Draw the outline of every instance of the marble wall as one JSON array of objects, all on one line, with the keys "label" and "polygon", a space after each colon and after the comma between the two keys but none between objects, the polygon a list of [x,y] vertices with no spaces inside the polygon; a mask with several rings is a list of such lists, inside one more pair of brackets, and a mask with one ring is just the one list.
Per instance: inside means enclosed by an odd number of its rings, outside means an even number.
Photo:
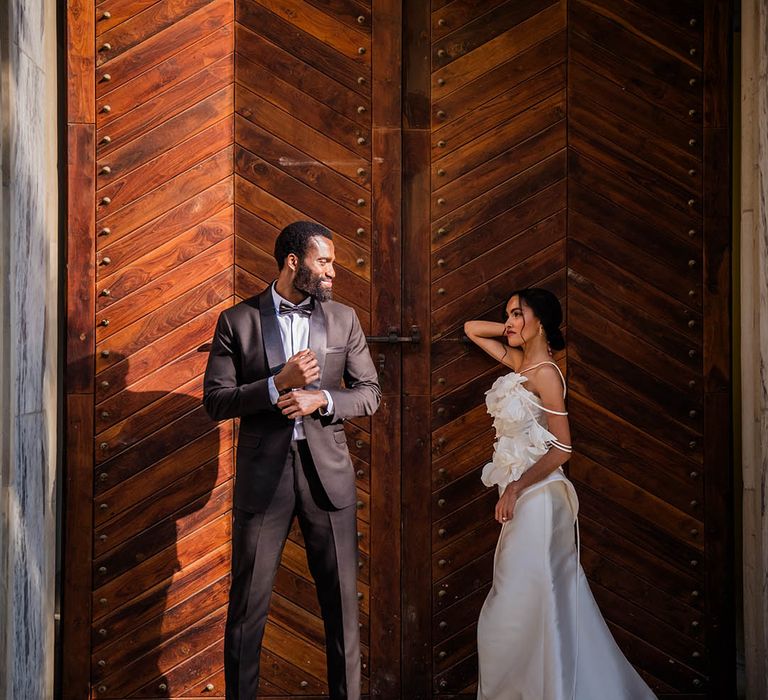
[{"label": "marble wall", "polygon": [[747,699],[768,699],[768,0],[742,0],[741,105],[741,170],[740,215],[741,277],[740,292],[741,314],[741,392],[743,503],[742,541],[743,545],[744,614]]},{"label": "marble wall", "polygon": [[56,17],[55,0],[11,0],[0,3],[0,157],[2,164],[2,196],[0,200],[0,446],[0,686],[0,698],[39,700],[53,697],[53,664],[56,537],[56,476],[58,396],[57,388],[58,296],[57,170]]}]

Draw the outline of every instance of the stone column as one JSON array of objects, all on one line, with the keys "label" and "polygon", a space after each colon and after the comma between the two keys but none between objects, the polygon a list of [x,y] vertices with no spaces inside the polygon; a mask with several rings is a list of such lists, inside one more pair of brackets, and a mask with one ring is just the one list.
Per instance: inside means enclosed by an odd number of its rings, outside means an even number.
[{"label": "stone column", "polygon": [[754,700],[768,698],[768,219],[768,0],[742,0],[741,143],[741,356],[743,487],[743,564],[745,643],[747,699]]},{"label": "stone column", "polygon": [[0,199],[0,699],[39,700],[53,698],[56,531],[56,505],[58,329],[57,115],[56,0],[10,0],[0,3],[0,159],[2,170],[2,195]]}]

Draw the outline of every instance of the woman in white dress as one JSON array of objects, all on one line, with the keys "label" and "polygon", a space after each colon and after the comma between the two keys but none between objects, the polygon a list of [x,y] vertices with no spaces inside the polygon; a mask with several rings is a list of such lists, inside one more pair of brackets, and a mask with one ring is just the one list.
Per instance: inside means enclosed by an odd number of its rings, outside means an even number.
[{"label": "woman in white dress", "polygon": [[514,292],[506,307],[506,322],[470,321],[465,324],[466,335],[489,355],[514,370],[496,380],[486,395],[487,411],[493,416],[496,436],[492,461],[485,466],[481,477],[486,486],[497,486],[500,494],[494,515],[502,526],[495,554],[493,584],[482,609],[478,625],[478,700],[649,700],[656,697],[617,646],[597,606],[579,561],[577,513],[579,504],[574,488],[561,469],[572,449],[565,400],[565,381],[550,352],[566,347],[560,329],[562,311],[557,296],[544,289],[530,288]]}]

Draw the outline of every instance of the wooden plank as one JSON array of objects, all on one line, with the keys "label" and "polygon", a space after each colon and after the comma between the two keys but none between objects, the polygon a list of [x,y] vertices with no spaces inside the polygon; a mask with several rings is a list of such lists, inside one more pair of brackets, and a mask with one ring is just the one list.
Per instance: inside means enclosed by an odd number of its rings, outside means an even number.
[{"label": "wooden plank", "polygon": [[96,428],[97,434],[165,395],[174,392],[205,371],[207,359],[206,355],[194,349],[173,360],[170,360],[159,370],[149,377],[135,384],[129,388],[121,387],[119,383],[115,386],[105,386],[103,381],[99,381],[99,390],[103,385],[105,394],[112,390],[113,394],[109,396],[97,396],[97,410],[98,414]]},{"label": "wooden plank", "polygon": [[97,357],[97,376],[99,380],[109,382],[111,394],[123,387],[128,387],[163,366],[165,362],[171,361],[194,348],[199,352],[206,352],[208,343],[212,337],[218,315],[230,304],[226,301],[215,306],[172,331],[162,338],[140,349],[129,358],[121,358],[118,353],[111,353],[107,358]]},{"label": "wooden plank", "polygon": [[[170,494],[177,481],[190,478],[189,474],[205,475],[205,483],[214,482],[219,483],[227,479],[233,470],[232,438],[231,427],[225,424],[218,430],[209,431],[199,438],[194,437],[176,450],[171,450],[170,454],[158,456],[143,469],[126,470],[122,473],[101,470],[98,474],[99,487],[96,494],[99,504],[108,503],[108,515],[112,517],[128,509],[135,511],[140,507],[152,512],[152,502],[163,498],[165,494]],[[104,522],[99,531],[94,551],[101,554],[118,542],[122,520],[108,520]],[[147,496],[147,488],[154,489],[151,497]]]},{"label": "wooden plank", "polygon": [[209,4],[211,0],[165,0],[151,5],[145,9],[127,18],[114,29],[105,29],[103,25],[99,25],[98,41],[99,45],[96,60],[97,67],[108,63],[131,48],[137,46],[168,28]]},{"label": "wooden plank", "polygon": [[[457,539],[468,535],[476,528],[478,523],[484,520],[489,520],[498,501],[498,492],[484,489],[482,495],[463,506],[447,514],[438,520],[433,520],[432,529],[432,542],[433,552],[439,554],[445,547],[449,547]],[[477,474],[471,475],[477,480]]]},{"label": "wooden plank", "polygon": [[200,496],[183,504],[179,510],[155,523],[147,522],[142,529],[138,529],[141,521],[134,523],[128,538],[94,560],[94,580],[96,585],[102,585],[122,574],[131,571],[135,563],[143,561],[166,548],[174,546],[177,539],[196,532],[231,510],[232,481],[228,480],[215,487],[211,484],[211,478],[216,472],[210,471],[207,477],[205,492]]},{"label": "wooden plank", "polygon": [[62,697],[68,700],[87,696],[89,690],[90,651],[91,587],[92,553],[90,540],[92,529],[93,455],[91,438],[93,431],[93,395],[85,394],[68,394],[66,399],[67,431],[65,472],[67,504],[64,521],[62,595],[62,641],[66,646],[71,661],[62,670]]},{"label": "wooden plank", "polygon": [[679,86],[671,85],[649,70],[624,62],[621,56],[610,52],[581,33],[576,25],[572,23],[569,35],[569,49],[572,63],[578,63],[603,76],[629,93],[637,96],[653,104],[661,115],[670,115],[697,125],[702,123],[701,100],[698,94],[689,92]]},{"label": "wooden plank", "polygon": [[[101,651],[107,654],[120,653],[125,646],[123,640],[132,633],[143,634],[140,628],[156,629],[164,618],[171,622],[184,619],[189,612],[190,607],[188,601],[195,599],[196,591],[204,591],[215,585],[217,581],[227,577],[229,572],[229,542],[207,554],[153,587],[142,593],[122,607],[117,608],[106,598],[100,598],[94,608],[96,614],[93,627],[94,655]],[[107,635],[100,634],[101,629],[107,630]]]},{"label": "wooden plank", "polygon": [[[476,18],[478,11],[477,3],[470,0],[456,0],[447,7],[436,7],[432,13],[430,26],[425,26],[423,30],[430,31],[433,39],[438,39],[461,28]],[[487,0],[480,6],[480,11],[489,11],[502,4],[505,0]]]},{"label": "wooden plank", "polygon": [[94,77],[95,55],[95,18],[92,0],[72,0],[66,4],[66,85],[67,115],[66,120],[68,124],[83,123],[93,124],[95,117],[95,88]]},{"label": "wooden plank", "polygon": [[566,27],[566,2],[562,0],[537,13],[533,16],[445,66],[434,70],[431,77],[431,94],[435,99],[439,99],[487,73],[512,60],[520,54],[557,33]]},{"label": "wooden plank", "polygon": [[614,0],[589,0],[584,3],[601,16],[609,19],[614,23],[648,42],[654,48],[648,52],[661,60],[665,53],[696,71],[700,70],[698,55],[692,57],[688,49],[691,45],[701,46],[701,23],[696,23],[692,27],[688,21],[677,24],[667,21],[659,21],[659,17],[644,9],[641,3],[628,4]]},{"label": "wooden plank", "polygon": [[671,418],[665,419],[664,425],[660,425],[661,421],[656,420],[654,405],[636,395],[628,402],[621,389],[604,373],[575,361],[569,364],[569,381],[575,391],[606,408],[624,420],[635,425],[646,433],[662,441],[671,449],[682,455],[701,460],[701,430],[680,423]]},{"label": "wooden plank", "polygon": [[[513,27],[525,21],[544,9],[544,3],[539,0],[519,0],[516,2],[503,4],[482,15],[476,17],[461,28],[453,32],[443,39],[433,42],[432,62],[434,66],[441,67],[481,46]],[[547,4],[555,4],[553,0]]]},{"label": "wooden plank", "polygon": [[152,653],[164,638],[170,638],[184,631],[184,629],[226,604],[230,579],[229,575],[225,575],[203,586],[191,596],[170,610],[165,614],[150,621],[95,652],[92,658],[94,671],[92,680],[110,685],[110,676],[116,673],[121,675],[123,669],[136,659],[147,653]]},{"label": "wooden plank", "polygon": [[[166,461],[175,452],[197,437],[212,430],[212,422],[201,406],[190,413],[160,429],[151,439],[140,442],[137,447],[127,450],[100,464],[99,468],[109,475],[108,484],[119,484],[131,476],[159,462],[158,468],[166,468],[173,475],[173,464]],[[108,503],[105,514],[100,516],[104,522],[114,506],[102,496],[99,501]]]},{"label": "wooden plank", "polygon": [[[341,54],[304,31],[281,19],[254,0],[242,0],[235,9],[236,20],[276,45],[354,91],[366,96],[370,94],[370,85],[366,79],[370,72],[370,53],[364,45],[359,47],[366,49],[364,53],[355,52],[348,55]],[[358,77],[364,77],[363,83],[358,83]]]},{"label": "wooden plank", "polygon": [[434,217],[437,218],[467,203],[473,198],[482,196],[495,187],[564,149],[566,142],[566,129],[565,120],[561,120],[520,143],[495,156],[492,152],[486,154],[487,160],[465,174],[440,187],[432,195],[432,209]]},{"label": "wooden plank", "polygon": [[[318,10],[309,3],[299,0],[255,0],[260,5],[292,25],[351,59],[362,60],[362,56],[369,56],[371,48],[371,39],[368,33],[360,31],[358,23],[352,24],[342,22],[335,18],[335,14]],[[366,50],[361,53],[357,50],[361,47]]]},{"label": "wooden plank", "polygon": [[[321,222],[331,230],[342,235],[335,242],[337,258],[342,266],[366,279],[370,278],[370,261],[366,250],[353,242],[356,237],[352,232],[360,228],[369,226],[370,208],[369,196],[359,201],[358,212],[354,215],[336,203],[335,199],[324,196],[248,151],[238,146],[235,153],[235,167],[236,173],[274,197],[286,200],[308,217]],[[363,264],[357,263],[362,258]]]},{"label": "wooden plank", "polygon": [[498,524],[492,519],[481,524],[472,532],[457,540],[437,553],[432,552],[432,573],[433,583],[437,583],[444,577],[449,575],[476,558],[479,552],[487,551],[493,547],[498,539],[499,531]]},{"label": "wooden plank", "polygon": [[[168,271],[224,240],[230,240],[233,229],[233,207],[230,206],[219,210],[216,214],[181,234],[172,238],[140,257],[143,247],[149,248],[147,237],[131,236],[124,239],[115,247],[120,249],[116,261],[120,267],[99,281],[98,290],[100,295],[98,307],[99,312]],[[190,201],[189,210],[201,205],[201,197]],[[113,255],[109,247],[104,252],[109,255]],[[158,230],[161,226],[152,226],[151,229]],[[139,259],[130,260],[134,256]]]},{"label": "wooden plank", "polygon": [[596,543],[588,544],[602,553],[606,552],[608,542],[616,537],[625,537],[638,547],[648,552],[640,558],[652,563],[654,574],[648,579],[658,585],[659,576],[669,576],[680,584],[699,585],[703,584],[704,573],[698,568],[689,563],[694,560],[701,562],[701,549],[683,542],[660,529],[653,523],[639,517],[617,504],[606,500],[586,484],[577,480],[575,484],[580,495],[580,504],[584,515],[592,521],[607,523],[606,528],[611,530],[614,534],[601,544]]},{"label": "wooden plank", "polygon": [[[446,444],[439,444],[434,456],[433,468],[432,489],[439,489],[460,479],[465,486],[470,486],[479,493],[479,470],[489,459],[492,453],[492,446],[495,435],[494,431],[486,430],[467,439],[464,444],[460,444],[456,449],[443,452]],[[467,474],[472,474],[467,482],[462,480]]]},{"label": "wooden plank", "polygon": [[434,665],[434,672],[438,674],[477,653],[477,622],[469,625],[447,640],[436,646],[433,650],[436,658]]},{"label": "wooden plank", "polygon": [[[142,593],[173,576],[176,571],[182,570],[205,555],[227,543],[231,537],[231,514],[225,514],[191,535],[180,539],[176,543],[137,565],[122,575],[93,590],[94,604],[101,598],[107,598],[109,605],[115,607],[129,602]],[[101,627],[107,630],[107,634],[100,634],[97,629],[96,635],[103,638],[103,642],[110,641],[110,629]]]},{"label": "wooden plank", "polygon": [[97,107],[97,123],[100,128],[107,126],[114,120],[122,118],[128,113],[140,105],[157,98],[167,91],[201,71],[231,55],[234,41],[232,24],[227,24],[201,38],[185,50],[173,55],[169,58],[123,83],[98,100]]},{"label": "wooden plank", "polygon": [[[569,474],[572,479],[588,486],[612,504],[620,505],[630,512],[650,521],[673,536],[702,552],[704,546],[701,535],[703,531],[703,523],[666,503],[661,495],[650,493],[637,486],[630,481],[612,472],[612,470],[576,452],[569,461]],[[693,560],[698,563],[693,566],[701,564],[700,557]]]},{"label": "wooden plank", "polygon": [[442,275],[472,261],[479,255],[488,250],[511,242],[519,235],[525,235],[535,226],[566,206],[566,180],[561,180],[553,185],[537,192],[528,198],[521,198],[510,208],[473,231],[471,235],[452,240],[432,253],[432,277],[435,281]]},{"label": "wooden plank", "polygon": [[194,318],[233,295],[233,287],[232,270],[224,269],[202,284],[185,293],[112,335],[97,346],[98,362],[109,361],[115,358],[122,359],[131,355],[147,345],[175,330],[182,324]]},{"label": "wooden plank", "polygon": [[[98,188],[97,195],[100,199],[106,196],[111,199],[110,210],[116,211],[161,186],[166,182],[213,156],[233,143],[234,137],[233,126],[230,119],[225,118],[187,140],[182,141],[170,150],[153,159],[122,177],[113,172],[107,173],[98,170]],[[110,235],[111,231],[106,234],[101,226],[99,232],[100,237]]]},{"label": "wooden plank", "polygon": [[[640,98],[593,70],[577,62],[573,62],[569,67],[569,87],[572,99],[576,99],[585,94],[591,102],[599,104],[601,108],[612,112],[625,121],[633,124],[654,137],[648,145],[656,147],[669,147],[674,155],[680,158],[688,167],[697,169],[694,176],[689,176],[690,180],[700,186],[701,182],[700,162],[702,154],[702,142],[699,124],[686,112],[681,111],[672,117],[665,112],[660,112],[655,102]],[[692,138],[696,143],[690,144]]]},{"label": "wooden plank", "polygon": [[[569,278],[573,287],[579,289],[579,299],[589,299],[590,295],[599,295],[613,288],[617,280],[621,280],[623,295],[611,300],[611,304],[605,304],[600,300],[595,300],[594,305],[601,308],[612,307],[613,311],[607,311],[608,317],[634,334],[641,337],[687,366],[698,369],[701,365],[701,337],[696,332],[698,323],[700,329],[700,318],[697,313],[662,293],[643,285],[640,279],[603,259],[598,261],[593,250],[581,247],[576,241],[569,241]],[[687,325],[689,320],[695,321],[692,328]],[[597,262],[601,265],[598,271]]]},{"label": "wooden plank", "polygon": [[[187,472],[179,468],[176,474],[177,478],[171,485],[154,491],[155,483],[151,480],[157,475],[157,471],[144,474],[143,483],[148,495],[139,503],[126,510],[121,502],[113,505],[113,512],[126,511],[97,529],[95,538],[94,553],[99,558],[108,552],[113,556],[112,549],[121,545],[128,539],[140,535],[141,531],[154,525],[163,519],[180,519],[190,503],[199,503],[199,508],[208,505],[198,500],[205,497],[210,501],[218,488],[233,476],[233,461],[231,451],[223,452],[213,459]],[[122,490],[112,491],[110,500],[123,501]],[[157,546],[153,541],[150,546]]]},{"label": "wooden plank", "polygon": [[367,181],[370,167],[370,157],[364,158],[357,153],[329,138],[293,116],[279,109],[261,96],[238,84],[235,89],[235,100],[237,113],[290,144],[332,169],[361,185]]},{"label": "wooden plank", "polygon": [[[491,308],[497,306],[501,307],[508,300],[511,289],[510,282],[510,271],[508,270],[484,282],[471,291],[455,299],[434,311],[432,315],[434,335],[447,333],[459,327],[466,318],[464,308]],[[534,254],[530,260],[521,263],[513,268],[513,273],[516,287],[533,286],[551,275],[565,272],[562,266],[565,260],[565,241],[561,240]]]},{"label": "wooden plank", "polygon": [[[617,116],[605,109],[587,95],[588,91],[575,89],[569,105],[569,112],[572,117],[572,130],[580,132],[591,129],[598,121],[603,128],[602,140],[611,142],[618,153],[630,153],[634,155],[630,159],[636,178],[643,177],[645,170],[655,172],[674,190],[674,194],[681,199],[698,195],[699,187],[695,175],[699,172],[700,160],[697,153],[685,153],[657,138],[649,138],[647,134],[626,121],[622,116]],[[698,134],[692,130],[688,143],[692,144],[689,151],[700,151],[700,139],[694,138]],[[643,171],[636,166],[643,165]]]},{"label": "wooden plank", "polygon": [[[521,111],[523,104],[534,102],[537,95],[536,86],[531,80],[562,64],[565,57],[566,35],[564,31],[537,45],[495,70],[485,74],[480,78],[434,102],[432,110],[435,135],[444,128],[444,124],[450,126],[460,119],[479,130],[483,124],[482,118],[487,111],[495,110],[504,118],[505,114],[502,105],[507,102],[511,110]],[[542,91],[548,90],[547,82],[542,81]],[[518,88],[522,94],[516,96]],[[505,116],[512,117],[514,112]]]},{"label": "wooden plank", "polygon": [[701,223],[692,218],[690,213],[669,205],[655,197],[641,186],[619,177],[603,165],[573,149],[569,149],[569,158],[568,167],[569,177],[585,187],[597,191],[604,197],[663,231],[688,241],[689,245],[698,247],[701,237]]},{"label": "wooden plank", "polygon": [[433,221],[432,226],[433,249],[437,249],[471,232],[476,233],[478,228],[506,211],[516,204],[564,179],[565,173],[565,151],[560,151],[473,200],[459,210],[447,214]]},{"label": "wooden plank", "polygon": [[[232,62],[228,55],[163,92],[157,97],[144,101],[124,115],[117,115],[107,124],[100,127],[97,133],[97,141],[101,142],[105,135],[109,136],[113,144],[125,144],[156,126],[160,125],[168,119],[182,112],[232,83],[234,74]],[[103,158],[111,149],[112,144],[100,150]],[[110,114],[115,114],[113,109]]]},{"label": "wooden plank", "polygon": [[174,145],[203,131],[233,112],[232,89],[227,86],[199,103],[169,119],[150,131],[127,143],[118,140],[107,144],[101,142],[97,149],[98,162],[97,166],[100,170],[107,164],[116,175],[123,175],[155,158],[171,149]]},{"label": "wooden plank", "polygon": [[[374,349],[374,356],[383,354],[383,370],[379,374],[382,396],[380,408],[371,421],[370,518],[371,555],[370,560],[370,595],[375,604],[370,609],[370,695],[389,697],[400,693],[403,664],[401,657],[402,623],[400,580],[402,568],[402,538],[398,528],[392,529],[392,524],[400,522],[402,454],[401,351],[397,345]],[[390,327],[402,325],[402,297],[400,286],[390,283],[402,275],[402,106],[401,102],[402,4],[396,0],[374,0],[372,4],[373,21],[371,82],[373,91],[372,178],[372,204],[371,330],[374,335],[386,335]]]},{"label": "wooden plank", "polygon": [[[226,614],[226,606],[222,607],[187,628],[173,640],[162,640],[152,652],[127,664],[105,681],[108,689],[118,697],[131,695],[135,697],[152,698],[163,692],[174,693],[174,687],[180,686],[179,690],[183,692],[190,674],[194,679],[194,666],[191,670],[188,665],[196,660],[194,656],[218,641],[223,637]],[[146,678],[151,678],[150,682],[146,683]]]},{"label": "wooden plank", "polygon": [[[309,158],[302,152],[237,114],[235,120],[237,143],[262,159],[329,197],[359,218],[361,211],[358,199],[368,200],[370,196],[368,188],[370,183],[365,178],[362,185],[351,181],[316,160]],[[356,240],[363,240],[366,246],[370,245],[370,224],[363,220],[358,228],[363,228],[363,234],[356,234]],[[370,205],[367,201],[362,211],[365,218],[370,218]]]},{"label": "wooden plank", "polygon": [[462,581],[458,581],[455,574],[440,582],[435,588],[447,592],[446,598],[451,599],[457,597],[450,592],[453,590],[450,584],[454,582],[464,587],[466,582],[471,581],[472,585],[466,589],[466,593],[453,604],[445,605],[433,615],[433,636],[436,645],[449,638],[458,631],[477,621],[482,604],[486,596],[492,573],[493,547],[490,547],[467,568],[463,569],[464,577]]},{"label": "wooden plank", "polygon": [[371,33],[371,4],[369,0],[305,0],[310,4],[326,12],[331,13],[336,20],[349,24],[364,32]]},{"label": "wooden plank", "polygon": [[[642,71],[649,71],[665,82],[680,90],[699,95],[701,94],[700,70],[689,63],[662,51],[655,50],[653,44],[597,11],[593,3],[588,3],[583,0],[576,0],[570,5],[569,22],[574,30]],[[688,81],[693,77],[696,81],[690,86]]]},{"label": "wooden plank", "polygon": [[605,338],[599,342],[591,330],[586,333],[572,326],[569,333],[569,341],[572,357],[585,366],[597,367],[626,393],[626,401],[633,401],[635,396],[655,404],[659,413],[666,413],[670,417],[698,431],[702,431],[702,391],[693,392],[689,385],[684,392],[678,392],[670,385],[657,379],[636,365],[623,351],[618,339]]},{"label": "wooden plank", "polygon": [[[238,54],[237,82],[270,102],[276,107],[292,115],[300,115],[302,121],[321,133],[365,158],[369,156],[370,130],[370,123],[362,124],[345,115],[341,114],[274,75],[265,67]],[[358,104],[354,111],[358,114],[361,109],[366,113],[365,104]]]},{"label": "wooden plank", "polygon": [[514,247],[507,243],[491,249],[486,253],[478,256],[472,261],[455,270],[450,271],[431,285],[431,297],[432,309],[436,310],[469,292],[470,293],[481,284],[488,282],[514,268],[519,261],[533,256],[552,245],[565,239],[566,219],[565,212],[561,211],[546,219],[516,238]]},{"label": "wooden plank", "polygon": [[[215,276],[215,270],[224,269],[227,264],[232,262],[232,246],[230,241],[225,239],[216,244],[136,291],[113,304],[108,308],[97,313],[97,342],[102,342],[118,331],[122,330],[137,320]],[[102,324],[105,319],[108,323]]]},{"label": "wooden plank", "polygon": [[628,149],[628,144],[619,145],[601,134],[595,134],[592,130],[597,122],[591,117],[587,116],[587,111],[574,109],[579,111],[579,121],[571,120],[569,127],[569,139],[573,149],[600,163],[613,173],[614,177],[624,179],[646,191],[648,195],[657,199],[682,213],[686,213],[689,221],[697,223],[701,215],[702,204],[700,198],[687,189],[662,173],[659,167],[646,163]]},{"label": "wooden plank", "polygon": [[704,462],[707,477],[705,483],[707,542],[707,603],[706,646],[710,653],[709,686],[713,695],[731,695],[735,686],[735,667],[728,661],[733,658],[734,619],[732,613],[735,591],[734,575],[729,565],[733,560],[734,499],[733,495],[734,481],[731,448],[732,443],[731,402],[731,254],[731,194],[729,130],[732,93],[729,52],[733,2],[708,0],[704,4],[704,69],[707,79],[704,86],[704,208],[703,295],[704,323],[709,328],[703,347],[703,371],[706,390]]},{"label": "wooden plank", "polygon": [[589,547],[581,546],[581,563],[588,576],[591,586],[596,584],[612,591],[625,599],[632,600],[643,609],[650,619],[659,619],[663,622],[671,625],[682,634],[693,640],[700,641],[702,637],[701,630],[701,613],[653,586],[619,565],[603,557]]},{"label": "wooden plank", "polygon": [[77,124],[68,126],[67,139],[68,187],[70,192],[82,193],[77,197],[69,197],[67,205],[67,275],[66,308],[67,327],[65,380],[68,393],[93,393],[93,357],[94,335],[93,322],[95,303],[94,286],[95,237],[95,221],[92,200],[94,188],[93,165],[94,133],[93,125]]},{"label": "wooden plank", "polygon": [[199,41],[233,21],[233,6],[231,0],[212,0],[197,11],[170,25],[164,31],[151,35],[139,45],[132,48],[113,59],[109,63],[96,67],[96,97],[101,105],[101,99],[114,90],[140,74],[161,63],[179,52],[191,47]]},{"label": "wooden plank", "polygon": [[[99,252],[101,264],[105,255],[115,261],[100,268],[100,279],[109,273],[126,258],[129,262],[137,256],[126,251],[133,244],[137,244],[138,255],[148,252],[146,240],[151,235],[156,241],[158,226],[162,230],[173,220],[171,236],[182,232],[187,228],[211,216],[221,209],[232,203],[232,184],[227,172],[231,167],[231,152],[228,147],[165,183],[122,209],[103,217],[98,223],[101,230],[108,228],[109,234],[100,236]],[[136,232],[129,240],[123,240],[126,235]],[[145,238],[143,247],[140,241]]]},{"label": "wooden plank", "polygon": [[[687,282],[686,302],[699,310],[701,303],[701,292],[698,269],[701,264],[701,252],[699,246],[690,239],[677,238],[660,231],[651,221],[639,218],[618,206],[600,192],[582,186],[576,182],[569,182],[570,208],[572,219],[587,219],[607,235],[612,234],[631,244],[633,249],[638,251],[637,255],[646,255],[657,262],[657,267],[664,263],[664,269]],[[681,288],[679,283],[674,285],[675,289]],[[688,294],[692,288],[694,295]],[[694,260],[693,266],[688,262]]]},{"label": "wooden plank", "polygon": [[[258,26],[253,30],[239,23],[236,26],[236,42],[239,54],[247,56],[250,61],[257,62],[271,72],[313,98],[363,125],[369,125],[371,111],[370,88],[363,93],[348,88],[314,67],[304,62],[287,50],[268,41],[256,33]],[[359,85],[366,85],[369,81],[366,76],[358,75],[364,81]],[[366,110],[360,114],[357,110],[360,105]]]},{"label": "wooden plank", "polygon": [[667,622],[650,617],[644,609],[607,588],[593,583],[591,588],[600,609],[609,611],[608,616],[609,621],[631,634],[650,643],[666,656],[687,665],[700,672],[704,671],[706,654],[701,640],[696,640],[683,636],[680,631]]},{"label": "wooden plank", "polygon": [[488,131],[497,129],[500,124],[514,119],[534,104],[562,90],[565,86],[565,65],[561,62],[505,92],[457,118],[441,122],[441,126],[432,132],[433,157],[437,159]]}]

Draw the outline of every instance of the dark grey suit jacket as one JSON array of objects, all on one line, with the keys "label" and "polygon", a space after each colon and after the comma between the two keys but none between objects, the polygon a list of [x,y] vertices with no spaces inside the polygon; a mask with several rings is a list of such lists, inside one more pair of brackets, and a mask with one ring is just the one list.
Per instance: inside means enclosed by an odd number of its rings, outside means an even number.
[{"label": "dark grey suit jacket", "polygon": [[[268,508],[283,469],[292,437],[294,421],[286,418],[270,401],[267,378],[278,373],[286,361],[270,286],[265,291],[222,312],[218,320],[205,374],[203,404],[214,421],[240,417],[234,497],[234,506],[250,512],[261,512]],[[358,319],[353,309],[336,301],[317,303],[310,319],[309,346],[316,354],[321,370],[321,379],[306,388],[327,390],[333,398],[333,413],[324,417],[317,412],[303,418],[304,431],[319,477],[332,504],[338,508],[350,506],[356,499],[354,471],[347,446],[343,423],[345,419],[373,414],[379,405],[380,391],[376,372]]]}]

